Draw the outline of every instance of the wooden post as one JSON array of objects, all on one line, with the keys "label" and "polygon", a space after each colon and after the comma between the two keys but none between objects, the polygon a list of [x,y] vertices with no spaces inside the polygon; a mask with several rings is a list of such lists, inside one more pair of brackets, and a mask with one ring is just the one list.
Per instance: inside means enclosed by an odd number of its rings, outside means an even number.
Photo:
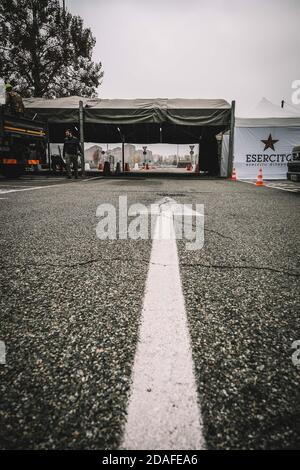
[{"label": "wooden post", "polygon": [[234,152],[234,139],[235,119],[235,101],[232,101],[231,105],[231,109],[230,130],[229,145],[228,166],[227,177],[230,177],[232,173],[233,168]]},{"label": "wooden post", "polygon": [[82,176],[85,176],[85,170],[84,143],[84,114],[83,101],[79,101],[79,116],[80,136],[80,142],[82,150],[81,160]]}]

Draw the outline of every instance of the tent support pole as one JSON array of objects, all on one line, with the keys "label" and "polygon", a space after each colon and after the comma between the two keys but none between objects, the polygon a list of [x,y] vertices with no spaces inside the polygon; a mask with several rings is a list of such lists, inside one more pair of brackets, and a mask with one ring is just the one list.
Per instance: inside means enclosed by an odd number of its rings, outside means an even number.
[{"label": "tent support pole", "polygon": [[122,141],[122,172],[126,171],[125,170],[125,139],[123,136]]},{"label": "tent support pole", "polygon": [[202,126],[201,131],[201,133],[199,137],[198,150],[198,175],[200,175],[200,157],[201,145],[201,141],[204,133],[204,129]]},{"label": "tent support pole", "polygon": [[83,101],[79,101],[79,117],[80,137],[80,142],[82,150],[81,161],[82,176],[85,176],[85,165],[84,146],[84,114]]},{"label": "tent support pole", "polygon": [[230,127],[229,148],[228,168],[227,173],[227,177],[230,177],[232,173],[233,168],[234,152],[234,139],[235,119],[235,101],[233,100],[231,104],[231,112]]},{"label": "tent support pole", "polygon": [[0,104],[0,114],[1,112],[0,119],[0,137],[3,137],[4,135],[4,104]]},{"label": "tent support pole", "polygon": [[51,172],[51,150],[50,145],[49,128],[49,122],[47,118],[46,125],[46,131],[47,137],[46,141],[47,145],[47,152],[49,168],[49,172]]}]

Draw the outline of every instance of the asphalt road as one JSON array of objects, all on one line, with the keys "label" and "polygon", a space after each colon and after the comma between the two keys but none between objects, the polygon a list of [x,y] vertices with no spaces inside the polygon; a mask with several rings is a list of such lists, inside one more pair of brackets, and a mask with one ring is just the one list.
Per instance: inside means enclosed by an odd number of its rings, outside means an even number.
[{"label": "asphalt road", "polygon": [[205,242],[203,250],[187,251],[183,241],[178,241],[180,271],[187,314],[206,447],[214,449],[259,449],[299,447],[300,412],[299,367],[292,364],[292,343],[300,338],[299,313],[299,194],[270,188],[258,188],[247,183],[218,180],[136,179],[73,181],[35,177],[11,182],[0,181],[1,245],[0,340],[5,341],[7,350],[6,365],[0,365],[0,449],[111,449],[120,446],[124,427],[139,325],[151,250],[151,240],[100,240],[96,237],[97,207],[103,203],[117,204],[119,195],[128,195],[128,203],[152,204],[166,195],[182,203],[197,203],[205,205]]}]

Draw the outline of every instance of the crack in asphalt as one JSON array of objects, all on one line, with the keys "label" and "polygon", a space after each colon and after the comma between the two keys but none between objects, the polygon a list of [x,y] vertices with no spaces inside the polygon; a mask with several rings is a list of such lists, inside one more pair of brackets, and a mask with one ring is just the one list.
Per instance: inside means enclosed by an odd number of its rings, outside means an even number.
[{"label": "crack in asphalt", "polygon": [[223,238],[232,240],[233,241],[234,239],[232,237],[228,236],[225,235],[220,232],[219,232],[215,230],[204,228],[204,231],[211,232],[216,234]]},{"label": "crack in asphalt", "polygon": [[[283,274],[294,277],[300,277],[300,273],[287,271],[289,270],[275,268],[268,266],[241,265],[212,264],[193,263],[180,263],[180,266],[185,267],[199,267],[217,269],[242,269],[263,270],[270,271]],[[155,264],[163,266],[167,266],[165,264],[153,263],[148,260],[143,259],[137,260],[119,257],[114,257],[109,259],[105,258],[95,258],[88,260],[71,264],[66,264],[62,263],[58,264],[52,263],[44,263],[40,264],[34,263],[26,263],[25,267],[41,267],[48,266],[60,268],[63,267],[70,268],[74,268],[79,266],[83,266],[100,262],[120,261],[133,263],[135,261],[140,263],[149,264]],[[15,265],[10,267],[19,268],[24,267],[24,265]]]},{"label": "crack in asphalt", "polygon": [[218,269],[246,269],[261,270],[265,270],[279,273],[284,274],[295,277],[300,277],[300,273],[292,272],[271,267],[267,266],[235,265],[236,266],[230,265],[216,265],[212,264],[192,263],[182,263],[181,266],[186,267],[200,267]]},{"label": "crack in asphalt", "polygon": [[71,264],[59,263],[60,264],[54,263],[50,263],[46,262],[40,263],[27,263],[23,265],[10,265],[10,267],[14,268],[35,267],[44,267],[44,266],[61,268],[62,267],[71,268],[92,264],[99,262],[103,262],[120,261],[133,263],[135,261],[146,263],[146,261],[144,260],[135,260],[131,258],[130,259],[119,257],[114,257],[109,259],[105,258],[95,258],[88,260]]}]

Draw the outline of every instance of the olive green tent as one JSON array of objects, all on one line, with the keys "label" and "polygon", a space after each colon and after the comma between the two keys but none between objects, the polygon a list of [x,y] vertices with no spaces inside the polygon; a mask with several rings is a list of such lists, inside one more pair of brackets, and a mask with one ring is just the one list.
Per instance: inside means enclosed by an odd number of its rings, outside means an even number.
[{"label": "olive green tent", "polygon": [[85,140],[93,142],[106,142],[113,143],[120,142],[120,135],[124,136],[125,142],[138,143],[189,143],[198,142],[202,135],[214,134],[230,129],[231,107],[225,100],[198,99],[90,99],[73,96],[69,97],[51,100],[36,98],[24,99],[26,109],[32,116],[37,115],[38,119],[47,120],[49,124],[50,140],[57,142],[62,141],[65,127],[79,126],[79,101],[83,102],[84,128]]},{"label": "olive green tent", "polygon": [[[47,121],[49,132],[49,141],[58,143],[63,141],[65,128],[70,128],[79,134],[82,142],[115,143],[152,144],[156,143],[183,144],[201,144],[201,157],[198,162],[201,170],[207,171],[211,174],[219,174],[219,167],[217,147],[215,136],[221,132],[225,132],[233,128],[234,114],[234,101],[232,105],[222,99],[161,99],[95,99],[72,96],[65,98],[47,100],[39,98],[32,98],[24,100],[27,114],[36,119]],[[228,164],[228,175],[230,171],[231,157]]]}]

